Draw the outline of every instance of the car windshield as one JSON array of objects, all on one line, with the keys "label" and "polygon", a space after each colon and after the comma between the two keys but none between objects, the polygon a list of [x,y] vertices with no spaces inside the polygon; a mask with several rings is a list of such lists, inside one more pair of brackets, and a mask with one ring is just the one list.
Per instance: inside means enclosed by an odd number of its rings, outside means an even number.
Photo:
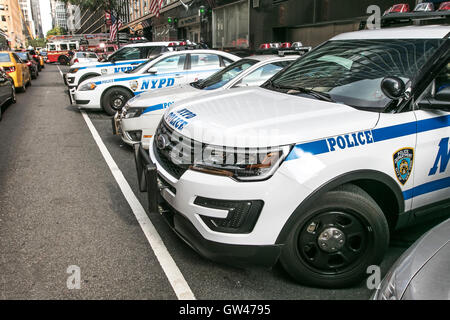
[{"label": "car windshield", "polygon": [[398,76],[406,82],[414,79],[420,69],[445,40],[441,39],[373,39],[371,40],[339,40],[329,41],[295,62],[268,82],[265,86],[266,88],[292,94],[301,94],[307,97],[315,98],[326,97],[331,101],[342,103],[358,108],[381,112],[392,101],[382,93],[380,86],[382,79],[387,76]]},{"label": "car windshield", "polygon": [[240,74],[245,70],[258,62],[257,60],[251,59],[242,59],[233,63],[221,70],[215,73],[209,77],[205,79],[195,83],[192,85],[200,89],[211,90],[219,88],[223,86],[230,81]]},{"label": "car windshield", "polygon": [[156,56],[151,58],[140,64],[135,68],[131,70],[124,72],[127,73],[137,73],[139,72],[146,67],[148,63],[154,60],[162,55],[163,54],[160,54]]},{"label": "car windshield", "polygon": [[28,60],[28,56],[26,52],[17,52],[17,54],[22,60],[26,61]]},{"label": "car windshield", "polygon": [[9,53],[0,53],[0,62],[8,62],[12,61],[10,59],[10,57]]}]

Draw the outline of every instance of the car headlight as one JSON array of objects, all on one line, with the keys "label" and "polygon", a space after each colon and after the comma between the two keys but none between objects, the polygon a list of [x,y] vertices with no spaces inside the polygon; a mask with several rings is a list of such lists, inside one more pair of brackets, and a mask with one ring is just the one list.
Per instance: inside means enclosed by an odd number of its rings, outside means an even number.
[{"label": "car headlight", "polygon": [[372,298],[372,299],[377,300],[400,300],[402,295],[396,282],[396,274],[395,270],[387,274],[383,281],[381,282],[380,287],[374,294]]},{"label": "car headlight", "polygon": [[141,108],[129,107],[124,112],[124,118],[134,118],[139,117],[142,113],[144,109],[145,108]]},{"label": "car headlight", "polygon": [[243,148],[231,148],[212,146],[204,146],[201,158],[195,158],[193,164],[190,169],[207,173],[229,176],[241,181],[253,181],[266,179],[273,175],[290,151],[291,146],[286,146],[266,148],[257,148],[253,149]]},{"label": "car headlight", "polygon": [[75,73],[80,69],[78,68],[72,68],[74,69],[70,69],[69,72],[70,73]]},{"label": "car headlight", "polygon": [[87,82],[89,83],[82,84],[78,90],[81,91],[85,91],[94,90],[97,86],[96,84],[92,82]]}]

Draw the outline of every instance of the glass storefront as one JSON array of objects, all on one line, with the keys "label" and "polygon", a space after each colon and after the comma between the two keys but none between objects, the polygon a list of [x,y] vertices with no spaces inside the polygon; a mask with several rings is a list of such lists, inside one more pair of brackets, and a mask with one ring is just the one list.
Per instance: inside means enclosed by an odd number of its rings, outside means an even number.
[{"label": "glass storefront", "polygon": [[213,30],[212,34],[213,40],[213,47],[216,48],[229,47],[244,48],[248,48],[249,44],[249,0],[245,0],[240,2],[235,3],[215,9],[214,9],[212,14],[213,18]]}]

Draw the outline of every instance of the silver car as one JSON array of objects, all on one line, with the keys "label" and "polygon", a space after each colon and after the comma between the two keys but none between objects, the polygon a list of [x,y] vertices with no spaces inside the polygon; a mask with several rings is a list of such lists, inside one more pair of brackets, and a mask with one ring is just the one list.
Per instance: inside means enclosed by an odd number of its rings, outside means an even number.
[{"label": "silver car", "polygon": [[395,263],[390,270],[371,299],[378,300],[450,300],[450,218],[432,229],[425,234],[410,247]]},{"label": "silver car", "polygon": [[76,52],[70,61],[70,65],[72,65],[75,63],[81,63],[94,62],[98,61],[98,57],[99,58],[96,53],[92,52]]}]

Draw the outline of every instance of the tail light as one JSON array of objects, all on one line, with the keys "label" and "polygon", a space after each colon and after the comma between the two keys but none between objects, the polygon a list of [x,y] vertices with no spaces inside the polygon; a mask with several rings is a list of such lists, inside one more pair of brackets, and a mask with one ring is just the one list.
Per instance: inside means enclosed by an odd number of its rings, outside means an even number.
[{"label": "tail light", "polygon": [[31,61],[28,61],[26,64],[29,66],[33,65],[32,64]]},{"label": "tail light", "polygon": [[80,62],[79,61],[77,57],[74,61],[74,63]]},{"label": "tail light", "polygon": [[37,58],[39,56],[37,55],[33,55],[33,58]]},{"label": "tail light", "polygon": [[15,66],[10,66],[12,67],[4,67],[6,73],[10,73],[15,71],[16,70]]},{"label": "tail light", "polygon": [[292,44],[290,42],[286,42],[281,44],[281,48],[291,48]]},{"label": "tail light", "polygon": [[389,12],[390,13],[400,13],[409,12],[410,10],[409,4],[397,4],[393,6],[392,6]]},{"label": "tail light", "polygon": [[450,2],[445,2],[441,4],[438,10],[439,11],[445,11],[450,10]]}]

